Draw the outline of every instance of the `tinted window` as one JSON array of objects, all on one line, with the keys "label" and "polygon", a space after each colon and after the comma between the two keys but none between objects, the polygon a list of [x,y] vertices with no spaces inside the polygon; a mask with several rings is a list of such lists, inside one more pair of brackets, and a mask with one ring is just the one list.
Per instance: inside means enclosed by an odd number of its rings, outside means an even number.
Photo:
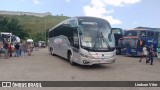
[{"label": "tinted window", "polygon": [[124,35],[125,36],[138,36],[138,31],[126,31]]},{"label": "tinted window", "polygon": [[159,34],[159,32],[155,32],[155,37],[158,38]]},{"label": "tinted window", "polygon": [[146,37],[146,31],[141,31],[140,37],[141,36],[142,37]]},{"label": "tinted window", "polygon": [[147,37],[154,37],[154,32],[152,31],[148,31],[147,33]]},{"label": "tinted window", "polygon": [[71,26],[72,27],[76,27],[77,25],[77,21],[75,20],[70,20],[69,23]]}]

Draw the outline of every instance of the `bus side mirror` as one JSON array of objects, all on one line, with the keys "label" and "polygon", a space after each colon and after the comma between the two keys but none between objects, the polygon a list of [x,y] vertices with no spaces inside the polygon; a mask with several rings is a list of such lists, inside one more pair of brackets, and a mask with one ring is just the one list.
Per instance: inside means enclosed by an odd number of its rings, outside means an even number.
[{"label": "bus side mirror", "polygon": [[79,35],[82,36],[82,32],[79,32]]},{"label": "bus side mirror", "polygon": [[77,37],[72,38],[74,39],[74,43],[73,46],[77,48],[79,48],[79,38]]},{"label": "bus side mirror", "polygon": [[78,37],[74,37],[74,45],[78,45],[79,43],[79,38]]}]

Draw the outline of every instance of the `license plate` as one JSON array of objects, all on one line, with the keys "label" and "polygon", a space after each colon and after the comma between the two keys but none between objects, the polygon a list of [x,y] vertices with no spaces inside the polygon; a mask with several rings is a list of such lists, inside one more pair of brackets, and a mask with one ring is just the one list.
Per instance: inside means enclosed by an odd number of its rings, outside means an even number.
[{"label": "license plate", "polygon": [[104,61],[100,61],[100,63],[106,63],[107,61],[105,59]]}]

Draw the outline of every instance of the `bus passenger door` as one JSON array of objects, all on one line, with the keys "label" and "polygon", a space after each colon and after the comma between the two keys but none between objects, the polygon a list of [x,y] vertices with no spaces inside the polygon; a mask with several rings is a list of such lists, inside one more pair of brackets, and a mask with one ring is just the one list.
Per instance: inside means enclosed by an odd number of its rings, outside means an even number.
[{"label": "bus passenger door", "polygon": [[74,41],[73,48],[73,52],[74,62],[78,62],[79,59],[80,61],[79,54],[80,56],[79,51],[79,41],[77,37],[75,42],[75,39]]},{"label": "bus passenger door", "polygon": [[61,45],[60,49],[61,53],[60,51],[62,57],[63,57],[67,59],[67,53],[69,45],[67,37],[63,36]]}]

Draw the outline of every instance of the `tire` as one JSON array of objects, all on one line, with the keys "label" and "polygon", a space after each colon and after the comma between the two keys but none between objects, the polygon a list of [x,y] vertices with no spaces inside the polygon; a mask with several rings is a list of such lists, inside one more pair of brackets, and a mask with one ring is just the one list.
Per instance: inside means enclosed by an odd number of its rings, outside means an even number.
[{"label": "tire", "polygon": [[69,53],[68,55],[68,59],[70,63],[70,64],[74,66],[75,64],[75,62],[73,62],[73,57],[72,53]]},{"label": "tire", "polygon": [[53,48],[51,48],[50,51],[52,56],[55,56]]}]

